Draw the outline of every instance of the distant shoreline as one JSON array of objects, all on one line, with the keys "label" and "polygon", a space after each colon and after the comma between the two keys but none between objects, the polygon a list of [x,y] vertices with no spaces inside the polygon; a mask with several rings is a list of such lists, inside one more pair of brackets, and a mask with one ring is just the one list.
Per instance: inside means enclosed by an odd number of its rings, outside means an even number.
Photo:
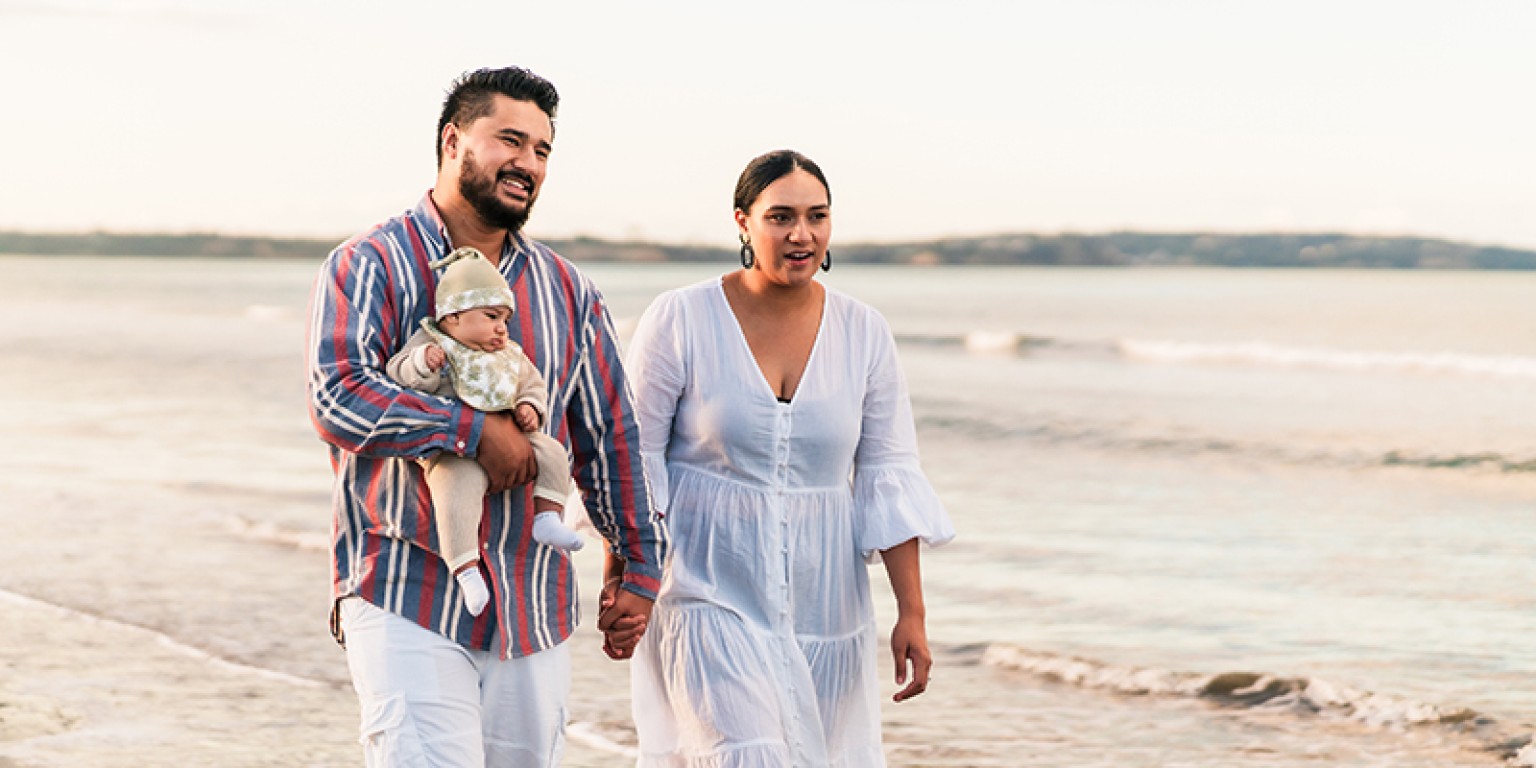
[{"label": "distant shoreline", "polygon": [[[1536,250],[1472,245],[1434,238],[1347,235],[1334,233],[1296,234],[1153,233],[1119,232],[1103,234],[1013,234],[876,244],[839,244],[833,248],[840,263],[928,265],[1190,266],[1312,268],[1536,270]],[[33,233],[0,230],[0,254],[51,256],[124,256],[321,259],[344,239],[235,236],[208,233],[176,234],[92,232],[86,233]],[[721,263],[737,257],[732,248],[618,241],[581,237],[543,240],[563,256],[578,262],[641,263]]]}]

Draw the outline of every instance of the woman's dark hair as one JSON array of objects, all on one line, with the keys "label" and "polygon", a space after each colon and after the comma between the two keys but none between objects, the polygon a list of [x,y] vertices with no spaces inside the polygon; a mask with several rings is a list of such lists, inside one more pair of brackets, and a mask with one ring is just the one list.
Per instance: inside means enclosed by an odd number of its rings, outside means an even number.
[{"label": "woman's dark hair", "polygon": [[761,155],[749,162],[738,179],[734,196],[734,208],[746,213],[767,186],[798,169],[806,171],[820,181],[827,193],[830,205],[830,187],[822,171],[816,163],[807,157],[792,150],[778,150]]},{"label": "woman's dark hair", "polygon": [[490,114],[494,95],[500,94],[516,100],[533,102],[550,118],[552,130],[560,97],[552,83],[524,68],[515,66],[498,69],[481,69],[463,74],[452,83],[444,102],[435,137],[438,165],[442,165],[442,130],[450,123],[462,128],[477,119]]}]

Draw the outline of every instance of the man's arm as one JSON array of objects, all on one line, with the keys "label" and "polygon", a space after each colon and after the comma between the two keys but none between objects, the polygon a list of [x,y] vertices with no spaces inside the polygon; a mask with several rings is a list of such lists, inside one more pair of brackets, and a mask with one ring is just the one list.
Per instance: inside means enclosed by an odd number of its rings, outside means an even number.
[{"label": "man's arm", "polygon": [[382,253],[372,242],[364,240],[336,249],[322,266],[312,297],[307,356],[309,403],[312,423],[323,440],[350,453],[379,456],[419,457],[437,450],[472,456],[480,441],[484,416],[461,403],[400,387],[382,369],[398,344],[396,308],[401,304],[400,297],[390,295],[392,282]]},{"label": "man's arm", "polygon": [[609,543],[610,553],[624,564],[617,588],[645,601],[647,612],[660,584],[662,560],[666,547],[664,530],[648,499],[640,449],[640,436],[611,321],[599,298],[595,295],[582,331],[582,358],[576,368],[568,414],[576,483],[583,489],[590,520]]}]

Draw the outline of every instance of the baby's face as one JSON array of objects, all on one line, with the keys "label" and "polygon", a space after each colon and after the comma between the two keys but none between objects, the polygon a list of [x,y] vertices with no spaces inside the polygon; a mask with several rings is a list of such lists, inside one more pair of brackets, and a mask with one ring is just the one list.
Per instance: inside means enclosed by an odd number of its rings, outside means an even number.
[{"label": "baby's face", "polygon": [[472,349],[485,352],[496,352],[506,348],[508,341],[507,325],[512,311],[506,306],[474,308],[445,316],[438,322],[441,330],[460,343]]}]

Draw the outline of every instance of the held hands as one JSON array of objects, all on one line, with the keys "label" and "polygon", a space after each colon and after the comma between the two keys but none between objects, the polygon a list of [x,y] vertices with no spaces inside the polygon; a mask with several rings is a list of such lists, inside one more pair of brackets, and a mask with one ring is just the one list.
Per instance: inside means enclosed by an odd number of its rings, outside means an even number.
[{"label": "held hands", "polygon": [[629,659],[647,627],[654,601],[620,588],[621,578],[612,578],[605,583],[600,594],[600,613],[596,627],[605,634],[603,651],[610,659],[619,660]]},{"label": "held hands", "polygon": [[[932,657],[928,646],[923,618],[903,616],[897,622],[891,636],[891,646],[895,664],[895,680],[898,685],[907,684],[892,697],[898,703],[919,695],[927,689],[932,662]],[[908,683],[909,663],[911,676]]]},{"label": "held hands", "polygon": [[526,433],[536,431],[540,425],[540,419],[537,411],[529,404],[525,402],[517,405],[513,412],[513,417],[519,429]]},{"label": "held hands", "polygon": [[511,416],[501,413],[486,413],[476,460],[486,472],[489,480],[488,493],[495,494],[511,488],[526,485],[534,479],[537,473],[537,462],[532,448],[527,438],[514,422]]}]

